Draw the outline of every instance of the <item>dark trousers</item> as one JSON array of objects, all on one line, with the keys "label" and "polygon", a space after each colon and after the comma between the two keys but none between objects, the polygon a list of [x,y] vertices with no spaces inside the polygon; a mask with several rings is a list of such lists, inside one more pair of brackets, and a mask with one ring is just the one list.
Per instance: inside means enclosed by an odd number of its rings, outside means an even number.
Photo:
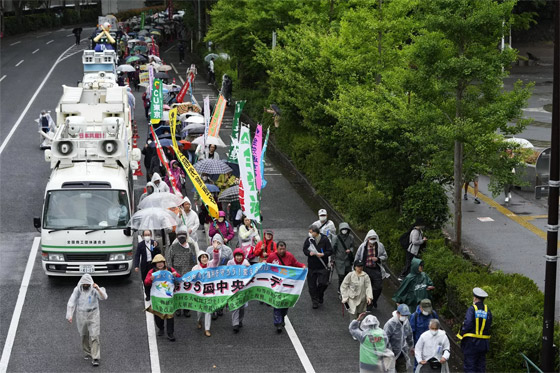
[{"label": "dark trousers", "polygon": [[374,268],[370,267],[364,267],[364,270],[370,279],[371,285],[372,287],[373,299],[371,304],[367,306],[367,310],[370,311],[374,308],[377,308],[377,302],[382,292],[383,281],[381,269],[378,265]]},{"label": "dark trousers", "polygon": [[480,373],[486,372],[486,352],[481,352],[479,353],[465,353],[463,362],[464,366],[464,373]]},{"label": "dark trousers", "polygon": [[145,285],[144,282],[145,279],[148,273],[151,268],[151,265],[145,265],[147,266],[142,266],[140,269],[142,283],[144,284],[144,289],[146,297],[149,297],[150,295],[151,289],[151,285],[149,286]]},{"label": "dark trousers", "polygon": [[75,44],[78,45],[80,44],[80,37],[81,35],[79,34],[75,34],[75,38],[76,40]]},{"label": "dark trousers", "polygon": [[[168,318],[167,321],[167,334],[171,336],[174,332],[174,318]],[[155,323],[158,328],[158,329],[163,330],[164,328],[164,320],[158,316],[154,314],[154,319]]]},{"label": "dark trousers", "polygon": [[418,257],[408,251],[406,253],[406,259],[405,266],[403,270],[400,275],[400,277],[405,277],[409,274],[411,265],[412,259]]},{"label": "dark trousers", "polygon": [[308,280],[308,287],[311,298],[313,303],[322,303],[324,293],[328,286],[329,274],[329,270],[322,268],[324,269],[309,269],[307,278]]},{"label": "dark trousers", "polygon": [[215,73],[211,71],[209,71],[209,83],[210,83],[214,84],[215,80]]},{"label": "dark trousers", "polygon": [[343,281],[347,274],[343,275],[338,275],[339,280],[338,287],[338,291],[340,292],[341,285]]},{"label": "dark trousers", "polygon": [[287,314],[288,312],[288,308],[279,308],[281,309],[274,308],[273,311],[274,326],[284,326],[284,318]]}]

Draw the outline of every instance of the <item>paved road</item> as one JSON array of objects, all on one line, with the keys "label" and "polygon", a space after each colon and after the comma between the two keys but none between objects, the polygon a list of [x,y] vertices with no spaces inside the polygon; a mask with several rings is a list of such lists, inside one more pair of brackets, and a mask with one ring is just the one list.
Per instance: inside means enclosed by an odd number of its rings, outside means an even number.
[{"label": "paved road", "polygon": [[[261,371],[274,372],[312,371],[323,372],[357,371],[358,345],[347,332],[348,316],[343,317],[334,286],[328,289],[324,306],[314,311],[306,290],[289,316],[295,333],[277,335],[272,325],[272,308],[252,301],[246,313],[245,326],[239,336],[232,333],[228,313],[212,324],[212,338],[205,337],[196,329],[194,318],[176,320],[176,343],[153,337],[157,348],[150,350],[148,332],[140,279],[134,274],[128,279],[99,278],[95,280],[107,289],[109,299],[101,304],[102,331],[101,340],[102,362],[97,371],[142,372],[146,371],[239,372]],[[44,190],[50,169],[38,147],[35,119],[43,108],[54,110],[62,91],[61,84],[74,85],[82,76],[81,54],[73,44],[69,29],[55,32],[5,39],[2,44],[0,66],[5,77],[0,83],[2,107],[0,125],[2,141],[7,141],[0,155],[1,188],[0,201],[0,244],[3,254],[0,276],[0,309],[5,319],[0,325],[0,349],[4,352],[11,318],[16,306],[20,284],[25,272],[30,250],[38,234],[32,227],[32,217],[40,215]],[[9,358],[8,372],[67,372],[90,371],[89,363],[82,359],[76,328],[65,321],[66,302],[78,278],[49,279],[43,274],[39,254],[30,261],[30,281],[13,343],[11,354],[2,357]],[[300,261],[304,260],[301,247],[307,232],[307,226],[316,219],[315,211],[311,210],[286,177],[272,164],[266,163],[265,174],[269,183],[263,194],[262,206],[266,227],[275,229],[275,238],[286,240],[289,248]],[[383,324],[390,316],[393,305],[383,296],[375,313]],[[199,77],[195,85],[195,93],[198,100],[208,93],[215,100],[215,90]],[[135,93],[140,134],[145,135],[147,128],[139,93]],[[67,50],[67,57],[57,64],[35,98],[29,110],[25,113],[27,103],[31,100],[54,63]],[[222,137],[227,140],[233,114],[229,108],[225,119]],[[142,189],[146,179],[139,178],[134,186],[138,190]],[[172,48],[163,59],[177,60]],[[174,63],[183,77],[187,66]],[[21,122],[8,140],[10,132],[21,116]],[[31,53],[37,49],[43,54],[39,60]],[[392,289],[388,285],[386,292],[390,297]],[[298,338],[302,347],[294,343]],[[15,66],[23,58],[23,63]]]}]

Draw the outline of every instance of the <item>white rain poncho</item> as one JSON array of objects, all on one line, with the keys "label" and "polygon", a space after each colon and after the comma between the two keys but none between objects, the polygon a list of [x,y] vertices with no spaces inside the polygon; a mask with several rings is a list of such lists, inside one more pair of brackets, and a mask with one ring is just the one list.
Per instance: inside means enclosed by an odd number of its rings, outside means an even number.
[{"label": "white rain poncho", "polygon": [[[77,286],[75,287],[67,305],[67,310],[66,319],[70,320],[76,310],[75,320],[79,333],[83,336],[89,334],[90,337],[95,337],[100,335],[100,326],[99,299],[106,300],[107,296],[105,289],[100,287],[98,292],[93,286],[94,282],[90,274],[84,274],[81,278]],[[82,285],[89,284],[90,286],[89,290],[84,290]]]},{"label": "white rain poncho", "polygon": [[[433,335],[429,329],[421,335],[415,347],[415,357],[418,362],[425,360],[428,361],[432,358],[436,358],[439,362],[443,356],[447,360],[449,360],[450,354],[450,342],[444,330],[438,330],[437,335]],[[428,366],[423,369],[424,365],[418,364],[417,368],[414,372],[434,371]],[[441,373],[449,373],[449,365],[446,363],[441,366]]]},{"label": "white rain poncho", "polygon": [[[156,172],[152,175],[151,181],[155,187],[155,192],[164,192],[169,193],[170,191],[169,186],[164,182],[162,180],[161,176]],[[155,183],[158,182],[159,180],[159,183]]]},{"label": "white rain poncho", "polygon": [[410,355],[410,349],[414,347],[413,340],[413,333],[407,316],[402,323],[397,316],[397,312],[393,310],[393,317],[387,321],[383,328],[388,337],[391,348],[396,358],[402,353],[406,361],[407,368],[412,366]]},{"label": "white rain poncho", "polygon": [[360,372],[395,372],[395,357],[388,344],[388,338],[384,330],[380,328],[378,319],[372,315],[367,315],[361,322],[357,320],[352,321],[349,326],[349,330],[352,336],[360,342]]}]

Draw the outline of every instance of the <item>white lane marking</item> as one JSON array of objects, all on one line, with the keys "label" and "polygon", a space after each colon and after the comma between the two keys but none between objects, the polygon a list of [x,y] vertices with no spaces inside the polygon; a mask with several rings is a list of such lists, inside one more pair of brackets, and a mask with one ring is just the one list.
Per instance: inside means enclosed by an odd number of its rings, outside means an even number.
[{"label": "white lane marking", "polygon": [[264,176],[282,176],[282,174],[274,173],[265,173]]},{"label": "white lane marking", "polygon": [[184,79],[182,77],[178,72],[176,68],[172,62],[171,64],[170,64],[175,72],[178,76],[182,83],[183,84],[185,83]]},{"label": "white lane marking", "polygon": [[75,46],[73,44],[63,52],[54,63],[49,71],[29,101],[27,105],[12,128],[8,134],[5,138],[0,147],[0,156],[18,127],[32,105],[37,96],[41,90],[52,73],[54,69],[60,61],[60,58],[69,50]]},{"label": "white lane marking", "polygon": [[55,40],[51,40],[45,43],[47,44],[47,45],[53,42]]},{"label": "white lane marking", "polygon": [[285,317],[285,328],[291,341],[302,364],[304,368],[306,373],[316,373],[301,343],[287,315]]},{"label": "white lane marking", "polygon": [[38,47],[36,50],[31,53],[34,54],[40,50]]},{"label": "white lane marking", "polygon": [[165,53],[169,52],[171,49],[175,47],[175,45],[173,45],[166,50],[163,52]]},{"label": "white lane marking", "polygon": [[24,303],[33,268],[39,247],[40,237],[35,237],[31,249],[20,288],[15,308],[12,317],[9,329],[0,362],[0,373],[6,373],[11,354]]},{"label": "white lane marking", "polygon": [[14,66],[17,67],[22,63],[25,61],[23,60],[20,61]]},{"label": "white lane marking", "polygon": [[36,37],[36,38],[40,38],[48,35],[53,32],[47,32],[47,33],[37,36]]},{"label": "white lane marking", "polygon": [[[149,312],[145,312],[147,329],[148,336],[148,340],[150,356],[151,372],[154,373],[160,373],[161,369],[160,370],[159,354],[157,344],[157,340],[155,330],[155,324],[153,315]],[[150,305],[150,301],[144,301],[145,307],[146,309]],[[146,296],[142,287],[142,297]]]},{"label": "white lane marking", "polygon": [[4,78],[6,78],[7,75],[3,75],[0,79],[0,83]]},{"label": "white lane marking", "polygon": [[73,34],[70,34],[66,35],[66,37],[70,37],[75,35]]},{"label": "white lane marking", "polygon": [[9,45],[12,46],[16,45],[22,42],[20,41],[16,41],[18,42],[15,42]]}]

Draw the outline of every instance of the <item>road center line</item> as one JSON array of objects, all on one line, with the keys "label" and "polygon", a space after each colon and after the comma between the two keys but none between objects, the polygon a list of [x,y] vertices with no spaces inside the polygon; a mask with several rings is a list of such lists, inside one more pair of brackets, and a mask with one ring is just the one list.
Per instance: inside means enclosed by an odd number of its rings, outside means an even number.
[{"label": "road center line", "polygon": [[287,315],[284,317],[285,323],[285,329],[289,337],[304,368],[306,373],[316,373],[301,343]]},{"label": "road center line", "polygon": [[4,81],[4,77],[5,79],[7,75],[3,75],[0,79],[0,83],[3,79]]},{"label": "road center line", "polygon": [[69,50],[75,46],[73,44],[63,52],[57,59],[37,89],[36,89],[34,94],[29,101],[27,105],[12,128],[8,134],[5,138],[0,147],[0,156],[4,149],[27,113],[39,93],[54,70],[54,69],[60,61],[61,57]]},{"label": "road center line", "polygon": [[36,50],[31,53],[34,54],[40,50],[38,47]]},{"label": "road center line", "polygon": [[22,42],[20,41],[16,41],[18,42],[15,42],[9,45],[12,46],[16,45]]},{"label": "road center line", "polygon": [[23,60],[20,61],[14,66],[17,67],[22,63],[25,61]]},{"label": "road center line", "polygon": [[55,40],[51,40],[45,43],[47,44],[47,45],[53,42]]},{"label": "road center line", "polygon": [[35,237],[31,249],[20,288],[15,308],[12,317],[9,329],[0,362],[0,373],[6,373],[11,354],[15,338],[27,292],[34,264],[36,259],[40,241],[40,237]]},{"label": "road center line", "polygon": [[73,34],[70,34],[66,35],[66,37],[70,37],[75,35]]},{"label": "road center line", "polygon": [[[157,339],[155,333],[155,324],[154,319],[152,314],[148,312],[145,312],[148,338],[148,342],[150,355],[151,373],[160,373],[160,369],[159,354],[157,344]],[[150,302],[144,300],[145,308],[147,308],[150,304]],[[142,297],[146,296],[142,287]]]},{"label": "road center line", "polygon": [[184,84],[185,82],[181,75],[178,72],[176,68],[172,62],[171,64],[170,64],[175,72],[178,76],[182,83]]}]

